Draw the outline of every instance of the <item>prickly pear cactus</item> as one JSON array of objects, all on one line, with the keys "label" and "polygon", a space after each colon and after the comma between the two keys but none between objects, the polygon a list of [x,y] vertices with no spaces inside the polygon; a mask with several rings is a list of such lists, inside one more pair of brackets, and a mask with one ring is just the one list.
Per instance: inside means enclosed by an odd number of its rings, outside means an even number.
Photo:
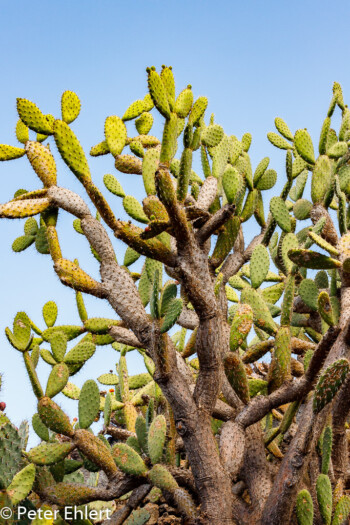
[{"label": "prickly pear cactus", "polygon": [[[334,83],[332,97],[317,143],[303,125],[293,133],[283,118],[275,117],[275,131],[267,133],[267,148],[276,147],[285,157],[285,175],[276,171],[268,155],[252,163],[254,142],[249,131],[238,138],[207,113],[208,100],[189,85],[177,86],[171,67],[147,67],[145,83],[137,100],[103,119],[103,131],[89,151],[92,158],[110,154],[116,172],[103,175],[104,190],[97,188],[84,146],[71,126],[83,109],[77,93],[64,91],[59,115],[45,114],[33,101],[17,98],[16,145],[0,145],[0,161],[12,161],[25,156],[39,181],[38,190],[19,189],[9,201],[0,205],[0,218],[24,219],[23,229],[11,246],[20,258],[32,246],[51,261],[60,282],[74,291],[79,321],[60,325],[58,307],[53,300],[43,304],[43,324],[20,310],[4,331],[19,360],[23,360],[37,405],[31,424],[41,443],[26,451],[27,426],[14,427],[5,415],[6,403],[0,402],[0,502],[14,506],[23,500],[28,504],[55,506],[64,522],[64,507],[90,504],[91,508],[113,508],[115,523],[145,523],[154,518],[149,501],[172,510],[171,519],[208,524],[256,523],[275,525],[286,523],[312,524],[314,518],[328,525],[343,523],[349,516],[349,499],[346,489],[349,404],[350,172],[350,113],[338,83]],[[96,279],[84,271],[84,261],[65,259],[59,215],[72,214],[74,240],[87,241],[102,276]],[[111,345],[118,361],[97,378],[79,376],[88,360],[102,360]],[[113,311],[109,319],[86,307],[85,294],[108,301]],[[71,176],[83,186],[88,202],[63,185]],[[130,376],[131,352],[144,362],[144,370]],[[77,406],[72,419],[59,405],[64,396]],[[59,155],[70,176],[61,179]],[[341,113],[339,131],[334,129],[336,111]],[[41,361],[51,368],[45,378]],[[151,135],[151,129],[161,130],[160,137]]]}]

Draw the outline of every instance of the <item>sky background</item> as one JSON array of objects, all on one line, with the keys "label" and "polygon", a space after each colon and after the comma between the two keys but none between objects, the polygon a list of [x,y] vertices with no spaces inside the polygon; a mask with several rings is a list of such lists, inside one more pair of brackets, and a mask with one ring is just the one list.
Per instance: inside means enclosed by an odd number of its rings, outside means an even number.
[{"label": "sky background", "polygon": [[[330,101],[333,81],[341,82],[346,103],[350,90],[348,19],[350,14],[350,2],[315,0],[244,2],[221,0],[212,3],[206,0],[135,0],[131,3],[114,0],[7,1],[0,0],[0,44],[2,50],[0,100],[0,143],[18,145],[14,132],[17,120],[16,97],[27,98],[38,104],[42,111],[60,117],[60,99],[62,92],[68,89],[76,92],[82,101],[81,115],[72,125],[87,153],[91,146],[103,140],[104,119],[109,115],[122,115],[131,102],[146,95],[147,87],[145,67],[155,65],[159,71],[162,64],[173,65],[178,94],[190,82],[195,96],[204,95],[210,99],[206,117],[214,111],[216,122],[222,125],[227,133],[241,137],[247,130],[254,136],[250,152],[253,169],[264,156],[271,157],[270,167],[278,170],[279,182],[270,195],[278,194],[284,181],[284,153],[271,145],[266,138],[267,132],[274,131],[274,117],[282,117],[293,131],[306,127],[317,145],[320,129]],[[59,310],[58,324],[80,324],[73,291],[61,285],[53,270],[49,256],[39,255],[33,247],[20,254],[12,253],[11,246],[14,239],[22,234],[24,221],[0,220],[1,253],[0,262],[0,370],[3,374],[3,387],[0,393],[0,401],[6,401],[8,415],[16,425],[36,412],[36,401],[23,365],[22,355],[10,346],[4,335],[5,326],[11,326],[17,311],[25,311],[35,323],[44,328],[41,310],[47,300],[55,300]],[[73,230],[71,217],[62,213],[57,224],[64,256],[72,261],[76,256],[87,272],[98,279],[98,263],[90,254],[86,241]],[[0,202],[8,202],[18,188],[39,189],[38,180],[24,157],[0,165]],[[89,159],[94,181],[103,189],[102,177],[106,172],[117,175],[126,192],[142,199],[142,185],[137,176],[118,174],[113,165],[113,158],[109,156]],[[86,380],[113,369],[119,355],[110,347],[99,347],[94,356],[73,380],[79,387]],[[74,176],[59,158],[53,145],[58,168],[58,183],[85,196]],[[112,310],[104,301],[86,297],[89,316],[113,316]],[[141,359],[134,352],[128,355],[129,370],[133,373],[143,372]],[[72,417],[77,416],[77,405],[60,394],[56,399]],[[118,216],[124,217],[120,198],[108,194],[109,201]],[[42,362],[37,369],[44,388],[50,367]],[[115,242],[118,258],[122,262],[125,247]],[[161,128],[155,125],[154,134]]]}]

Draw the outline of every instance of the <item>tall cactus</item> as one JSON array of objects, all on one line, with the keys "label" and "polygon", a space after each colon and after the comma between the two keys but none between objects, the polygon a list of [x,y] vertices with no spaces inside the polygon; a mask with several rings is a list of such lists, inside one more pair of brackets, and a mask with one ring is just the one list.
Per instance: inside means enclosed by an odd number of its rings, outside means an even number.
[{"label": "tall cactus", "polygon": [[[190,84],[178,91],[171,66],[158,71],[152,66],[146,70],[148,92],[104,121],[104,134],[90,150],[90,156],[112,155],[115,169],[123,175],[105,174],[103,191],[96,186],[84,148],[70,125],[80,115],[81,103],[75,92],[67,91],[62,94],[60,116],[45,115],[37,105],[23,97],[16,100],[19,119],[15,129],[19,145],[0,145],[0,160],[7,161],[26,156],[39,180],[39,189],[28,191],[21,189],[6,203],[0,205],[0,218],[25,218],[24,229],[11,245],[18,254],[33,246],[41,254],[48,255],[61,282],[74,290],[79,319],[77,324],[57,325],[58,307],[53,300],[43,305],[43,324],[34,322],[25,312],[19,312],[4,333],[24,364],[38,405],[31,424],[41,443],[27,452],[25,424],[17,430],[7,418],[5,401],[0,401],[0,501],[13,507],[22,501],[58,508],[63,521],[65,507],[85,505],[114,508],[114,523],[147,523],[151,518],[150,501],[169,505],[174,518],[185,523],[278,525],[294,522],[293,511],[299,524],[342,523],[349,517],[349,497],[342,493],[348,467],[346,425],[349,412],[349,336],[350,238],[349,227],[350,172],[349,168],[350,120],[339,83],[334,84],[331,104],[321,129],[318,148],[305,127],[292,132],[283,118],[275,118],[276,131],[266,134],[270,144],[285,152],[285,180],[280,192],[264,200],[278,179],[267,155],[253,167],[250,152],[253,138],[248,131],[238,138],[206,114],[208,98],[196,95]],[[72,235],[85,237],[100,268],[100,281],[86,273],[83,261],[65,259],[60,241],[62,233],[58,216],[65,212],[74,216]],[[81,383],[78,373],[89,359],[99,359],[108,344],[119,354],[116,368]],[[84,188],[90,203],[61,184],[54,143],[69,172]],[[85,293],[108,301],[115,314],[106,319],[86,309]],[[129,352],[139,353],[146,370],[131,377],[128,372]],[[77,417],[72,420],[59,405],[63,395],[77,403]],[[138,179],[143,196],[141,201],[127,191]],[[342,116],[338,135],[331,125],[337,107]],[[160,138],[149,134],[157,118],[163,127]],[[115,253],[114,236],[127,246],[122,255]],[[52,368],[46,379],[38,363],[42,360]],[[102,471],[109,480],[106,486],[96,480]],[[255,229],[257,234],[247,242],[247,234]]]}]

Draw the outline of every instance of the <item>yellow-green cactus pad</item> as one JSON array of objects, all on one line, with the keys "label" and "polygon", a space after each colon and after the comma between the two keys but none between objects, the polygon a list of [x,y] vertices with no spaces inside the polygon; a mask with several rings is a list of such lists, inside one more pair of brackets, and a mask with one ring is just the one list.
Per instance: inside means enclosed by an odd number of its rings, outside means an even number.
[{"label": "yellow-green cactus pad", "polygon": [[55,323],[57,318],[58,312],[57,306],[55,302],[53,301],[48,301],[43,307],[42,311],[44,320],[48,328],[53,326]]},{"label": "yellow-green cactus pad", "polygon": [[169,104],[170,110],[173,111],[175,102],[175,81],[171,66],[170,68],[163,65],[162,70],[160,76],[163,83],[165,87]]},{"label": "yellow-green cactus pad", "polygon": [[318,381],[314,391],[313,408],[314,413],[319,413],[334,397],[344,382],[349,371],[349,362],[345,359],[339,359],[331,364],[322,374]]},{"label": "yellow-green cactus pad", "polygon": [[1,144],[0,147],[0,161],[4,161],[11,160],[22,157],[25,153],[25,149],[12,146],[8,145]]},{"label": "yellow-green cactus pad", "polygon": [[337,268],[341,267],[341,263],[337,260],[323,254],[309,250],[303,249],[293,249],[288,251],[288,256],[293,262],[299,266],[306,268],[317,269],[330,269]]},{"label": "yellow-green cactus pad", "polygon": [[39,400],[38,405],[38,413],[43,423],[51,430],[57,433],[60,433],[71,437],[75,433],[68,417],[56,403],[47,397],[44,397]]},{"label": "yellow-green cactus pad", "polygon": [[25,144],[29,139],[29,130],[28,128],[21,119],[19,119],[16,126],[16,134],[17,140],[23,144]]},{"label": "yellow-green cactus pad", "polygon": [[17,505],[20,501],[24,500],[31,490],[34,482],[35,476],[35,468],[34,464],[29,464],[17,473],[6,490],[7,493],[10,498],[13,505]]},{"label": "yellow-green cactus pad", "polygon": [[151,113],[145,112],[140,115],[140,117],[135,121],[135,125],[138,133],[142,135],[147,135],[150,131],[153,125],[154,118],[153,117]]},{"label": "yellow-green cactus pad", "polygon": [[69,378],[69,369],[65,363],[59,363],[53,367],[48,379],[45,396],[52,398],[56,395],[63,390],[67,383]]},{"label": "yellow-green cactus pad", "polygon": [[27,455],[31,462],[37,465],[41,466],[48,465],[52,465],[64,459],[75,447],[75,445],[70,443],[43,443],[38,446],[30,450]]},{"label": "yellow-green cactus pad", "polygon": [[144,462],[138,453],[134,449],[127,445],[123,443],[117,443],[113,446],[112,451],[113,457],[117,465],[123,472],[136,476],[141,476],[146,474],[147,468]]},{"label": "yellow-green cactus pad", "polygon": [[149,221],[148,217],[147,216],[144,212],[141,204],[132,196],[128,195],[124,197],[123,202],[123,206],[127,214],[136,220],[143,223],[148,223]]},{"label": "yellow-green cactus pad", "polygon": [[122,118],[123,121],[128,121],[140,116],[144,111],[145,113],[146,104],[145,104],[144,100],[137,100],[131,104],[125,112]]},{"label": "yellow-green cactus pad", "polygon": [[74,121],[78,116],[80,112],[81,107],[81,103],[79,98],[74,92],[66,90],[62,95],[61,100],[61,106],[62,120],[68,124]]},{"label": "yellow-green cactus pad", "polygon": [[55,120],[54,127],[54,138],[59,151],[64,161],[81,182],[84,182],[91,179],[90,171],[85,154],[81,145],[76,136],[66,123],[60,120]]},{"label": "yellow-green cactus pad", "polygon": [[148,76],[148,86],[151,97],[154,104],[158,110],[166,119],[170,119],[170,109],[167,92],[166,88],[161,78],[156,71],[152,68],[147,68]]},{"label": "yellow-green cactus pad", "polygon": [[294,139],[293,135],[290,130],[288,126],[282,118],[276,117],[274,122],[275,122],[276,129],[277,129],[282,136],[291,141],[295,140]]},{"label": "yellow-green cactus pad", "polygon": [[174,110],[180,118],[186,118],[188,115],[191,109],[193,102],[193,93],[191,87],[192,86],[189,86],[181,92],[178,96],[176,100]]},{"label": "yellow-green cactus pad", "polygon": [[251,257],[250,264],[250,273],[251,283],[253,288],[259,288],[264,281],[269,269],[270,258],[267,249],[264,245],[260,244],[254,250]]},{"label": "yellow-green cactus pad", "polygon": [[295,147],[298,153],[306,163],[314,164],[315,160],[314,149],[311,137],[306,129],[300,129],[295,132],[294,141]]},{"label": "yellow-green cactus pad", "polygon": [[100,295],[101,287],[100,283],[99,283],[92,278],[78,266],[74,263],[66,259],[59,259],[54,266],[56,272],[60,278],[63,283],[68,285],[72,287],[76,290],[88,293],[93,293],[95,292]]},{"label": "yellow-green cactus pad", "polygon": [[287,142],[286,140],[276,133],[270,131],[267,135],[268,140],[275,146],[280,149],[284,149],[289,150],[287,149],[292,149],[292,145]]},{"label": "yellow-green cactus pad", "polygon": [[111,153],[114,157],[121,154],[124,148],[126,141],[127,137],[127,133],[125,125],[123,121],[117,116],[111,116],[106,118],[105,123],[105,138],[108,146]]},{"label": "yellow-green cactus pad", "polygon": [[27,156],[35,172],[43,183],[45,187],[49,187],[56,184],[57,180],[57,173],[55,161],[53,156],[48,148],[37,142],[27,141],[25,148]]},{"label": "yellow-green cactus pad", "polygon": [[80,392],[78,409],[79,413],[79,426],[84,429],[89,428],[95,419],[99,412],[100,402],[100,396],[98,387],[95,381],[91,380],[87,380],[84,384]]},{"label": "yellow-green cactus pad", "polygon": [[103,181],[107,189],[112,193],[116,195],[121,197],[125,197],[125,193],[120,183],[114,175],[110,174],[106,174],[103,178]]},{"label": "yellow-green cactus pad", "polygon": [[142,175],[142,161],[138,158],[132,155],[124,154],[122,155],[117,155],[115,158],[115,166],[117,170],[123,173],[131,174],[135,174]]},{"label": "yellow-green cactus pad", "polygon": [[291,222],[289,212],[285,202],[281,197],[273,197],[270,202],[270,210],[273,217],[284,232],[289,233],[291,230]]},{"label": "yellow-green cactus pad", "polygon": [[193,105],[191,111],[190,116],[189,114],[188,124],[192,125],[196,125],[203,116],[206,109],[208,105],[208,100],[207,98],[202,96],[203,97],[199,97]]},{"label": "yellow-green cactus pad", "polygon": [[38,133],[41,133],[47,135],[51,135],[53,131],[52,127],[52,123],[49,118],[41,112],[41,111],[35,104],[28,100],[21,98],[17,98],[17,110],[20,118],[24,123],[27,126]]},{"label": "yellow-green cactus pad", "polygon": [[109,147],[106,140],[104,140],[91,148],[90,153],[91,156],[98,156],[105,155],[109,153],[110,153]]},{"label": "yellow-green cactus pad", "polygon": [[89,359],[94,353],[96,349],[95,344],[91,342],[87,341],[82,341],[68,352],[64,358],[64,362],[68,364],[79,364],[83,363]]}]

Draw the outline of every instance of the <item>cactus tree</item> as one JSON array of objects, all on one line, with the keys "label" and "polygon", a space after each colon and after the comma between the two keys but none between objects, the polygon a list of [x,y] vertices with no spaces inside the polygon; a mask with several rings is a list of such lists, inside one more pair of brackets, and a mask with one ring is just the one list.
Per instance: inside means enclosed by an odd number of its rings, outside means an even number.
[{"label": "cactus tree", "polygon": [[[20,145],[0,145],[0,160],[7,161],[26,155],[41,184],[36,190],[18,190],[12,199],[0,206],[0,218],[24,218],[24,233],[13,242],[13,251],[21,252],[33,245],[39,253],[48,255],[61,282],[74,290],[81,324],[56,326],[57,306],[52,300],[43,307],[44,327],[39,327],[22,311],[5,331],[10,344],[21,353],[39,406],[31,423],[43,443],[22,455],[23,468],[18,475],[18,494],[28,495],[35,472],[32,501],[58,506],[112,504],[120,498],[128,500],[114,514],[114,523],[146,523],[150,518],[146,502],[166,500],[186,523],[279,525],[290,523],[332,522],[337,523],[349,514],[348,496],[342,494],[348,480],[346,421],[349,413],[350,303],[350,152],[350,111],[343,101],[341,87],[335,82],[331,103],[320,133],[318,153],[306,128],[292,133],[282,118],[275,118],[276,131],[268,133],[268,140],[286,155],[286,175],[281,192],[265,202],[265,192],[276,186],[277,174],[265,156],[253,170],[250,159],[251,134],[230,135],[206,113],[208,102],[205,96],[195,97],[190,85],[177,93],[172,68],[163,66],[160,75],[153,66],[147,69],[148,93],[122,112],[105,118],[103,139],[91,148],[90,156],[111,155],[119,175],[105,174],[103,192],[94,183],[87,156],[70,124],[80,115],[80,101],[76,94],[67,90],[62,96],[60,117],[45,114],[31,100],[17,99],[19,119],[15,132]],[[61,249],[58,214],[69,213],[73,219],[72,235],[83,235],[100,265],[100,280],[94,280],[84,269],[84,261],[66,259]],[[91,377],[80,389],[70,380],[98,350],[109,343],[121,354],[116,369],[97,378],[104,391]],[[61,174],[56,170],[55,149],[84,188],[89,202],[61,184]],[[89,316],[84,303],[84,293],[108,301],[116,315],[111,319]],[[78,423],[72,423],[53,398],[62,394],[77,400]],[[138,351],[144,358],[146,372],[128,377],[127,352]],[[142,202],[124,192],[122,182],[129,176],[145,188]],[[104,472],[109,481],[107,486],[84,483],[84,471]],[[44,386],[35,369],[40,358],[53,367]],[[122,264],[118,262],[113,243],[114,236],[127,246]],[[161,138],[150,134],[155,116],[163,122]],[[334,111],[342,112],[339,133],[330,127]],[[96,437],[89,427],[103,414],[101,432]],[[195,157],[201,165],[200,175],[192,169]],[[126,213],[131,220],[117,218]],[[250,230],[257,234],[247,240]]]}]

